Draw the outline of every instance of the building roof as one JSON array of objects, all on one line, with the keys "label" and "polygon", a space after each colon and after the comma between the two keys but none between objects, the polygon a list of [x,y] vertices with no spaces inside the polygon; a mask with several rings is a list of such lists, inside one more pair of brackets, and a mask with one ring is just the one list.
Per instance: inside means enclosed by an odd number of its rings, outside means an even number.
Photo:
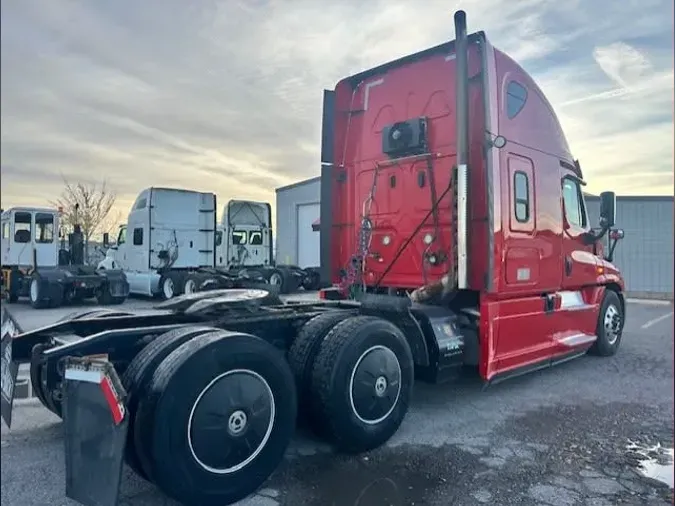
[{"label": "building roof", "polygon": [[295,183],[278,188],[274,191],[277,193],[288,190],[298,187],[317,182],[320,182],[320,176],[319,176],[308,179],[299,181]]}]

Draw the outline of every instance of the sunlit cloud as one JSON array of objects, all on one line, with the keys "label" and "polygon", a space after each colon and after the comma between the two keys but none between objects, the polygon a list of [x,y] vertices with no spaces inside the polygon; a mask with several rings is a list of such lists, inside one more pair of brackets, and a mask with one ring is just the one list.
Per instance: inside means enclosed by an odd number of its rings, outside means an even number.
[{"label": "sunlit cloud", "polygon": [[2,4],[1,65],[2,205],[43,205],[61,191],[63,175],[72,180],[107,181],[119,194],[117,207],[125,213],[138,191],[148,186],[178,186],[216,192],[222,204],[229,198],[274,199],[274,188],[318,175],[322,89],[332,88],[341,77],[453,38],[452,13],[459,6],[467,11],[470,30],[485,30],[493,43],[519,61],[537,80],[558,113],[574,155],[580,159],[592,193],[611,188],[621,194],[673,194],[673,85],[672,2],[661,0],[627,0],[621,3],[541,0],[466,0],[459,2],[428,0],[423,7],[408,1],[331,2],[263,0],[185,2],[181,0],[93,2],[25,2],[10,0]]}]

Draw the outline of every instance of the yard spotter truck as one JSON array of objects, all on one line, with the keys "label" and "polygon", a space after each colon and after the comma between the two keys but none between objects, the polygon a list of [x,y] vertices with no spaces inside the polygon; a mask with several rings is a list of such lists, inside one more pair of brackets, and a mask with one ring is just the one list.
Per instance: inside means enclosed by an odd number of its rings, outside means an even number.
[{"label": "yard spotter truck", "polygon": [[614,194],[603,193],[600,229],[590,229],[581,190],[583,179],[580,165],[572,158],[554,112],[537,85],[517,63],[491,45],[483,32],[467,35],[464,11],[455,13],[455,40],[346,78],[324,96],[321,234],[323,275],[339,283],[359,286],[358,300],[329,300],[330,290],[317,302],[283,303],[269,290],[216,290],[180,296],[143,313],[95,310],[40,329],[3,338],[2,368],[3,414],[11,412],[11,394],[17,363],[29,363],[36,393],[45,406],[62,417],[65,430],[66,495],[86,505],[115,505],[123,461],[167,495],[186,505],[223,506],[254,492],[278,466],[292,436],[298,413],[339,451],[358,453],[381,446],[397,431],[410,406],[414,377],[433,382],[449,381],[464,366],[473,366],[486,385],[586,354],[613,355],[620,345],[625,312],[624,281],[610,259],[621,233],[614,229]]},{"label": "yard spotter truck", "polygon": [[261,279],[277,287],[282,294],[295,292],[300,287],[312,291],[320,288],[319,270],[315,268],[303,269],[294,265],[279,264],[275,260],[273,252],[273,236],[271,207],[269,203],[240,200],[230,200],[223,211],[222,220],[216,236],[217,256],[216,265],[244,278]]},{"label": "yard spotter truck", "polygon": [[60,224],[60,213],[57,209],[25,207],[15,207],[1,212],[1,235],[2,282],[3,293],[8,303],[15,303],[22,297],[27,297],[34,308],[39,309],[80,302],[87,298],[95,298],[100,305],[122,304],[128,296],[129,288],[123,271],[112,269],[106,272],[97,272],[95,268],[84,264],[84,246],[83,235],[80,225],[76,224],[72,233],[68,234],[68,248]]}]

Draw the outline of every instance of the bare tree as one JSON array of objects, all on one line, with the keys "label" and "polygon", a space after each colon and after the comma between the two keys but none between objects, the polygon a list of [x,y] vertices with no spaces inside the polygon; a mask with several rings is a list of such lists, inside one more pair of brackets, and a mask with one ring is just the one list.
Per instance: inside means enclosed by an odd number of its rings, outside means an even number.
[{"label": "bare tree", "polygon": [[116,199],[116,194],[109,189],[105,180],[99,184],[93,183],[71,183],[64,177],[65,186],[59,198],[51,202],[52,206],[60,208],[62,212],[61,223],[65,233],[72,230],[73,226],[79,222],[84,238],[85,248],[85,258],[88,258],[88,250],[89,240],[98,233],[101,233],[103,228],[109,226],[105,224]]}]

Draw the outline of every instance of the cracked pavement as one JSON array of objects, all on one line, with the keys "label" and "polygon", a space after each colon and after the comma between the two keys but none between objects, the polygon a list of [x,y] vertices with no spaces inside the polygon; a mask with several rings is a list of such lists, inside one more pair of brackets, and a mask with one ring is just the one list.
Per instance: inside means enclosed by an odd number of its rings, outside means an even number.
[{"label": "cracked pavement", "polygon": [[[638,455],[628,447],[632,443],[673,448],[673,321],[667,319],[644,330],[641,326],[673,308],[630,304],[628,320],[620,352],[612,358],[585,357],[562,365],[505,382],[483,391],[480,382],[467,377],[454,384],[436,386],[417,383],[410,413],[397,435],[384,447],[364,455],[353,457],[332,454],[330,447],[299,431],[282,465],[258,494],[240,502],[238,506],[382,506],[514,505],[553,506],[665,505],[674,503],[672,489],[637,473]],[[23,400],[15,409],[15,425],[10,432],[2,426],[2,504],[12,506],[75,505],[64,497],[64,464],[60,423],[37,403]],[[172,504],[153,487],[126,471],[122,483],[122,506],[155,506]]]}]

